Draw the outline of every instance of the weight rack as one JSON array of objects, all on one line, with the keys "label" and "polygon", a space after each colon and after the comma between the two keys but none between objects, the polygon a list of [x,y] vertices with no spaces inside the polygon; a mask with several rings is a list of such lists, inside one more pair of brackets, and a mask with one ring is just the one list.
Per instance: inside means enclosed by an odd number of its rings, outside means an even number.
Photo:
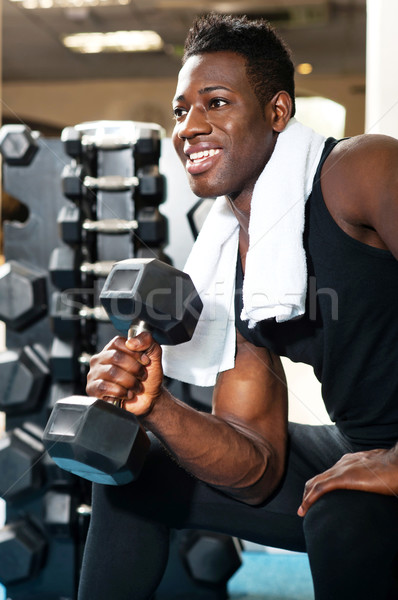
[{"label": "weight rack", "polygon": [[[75,598],[82,554],[90,513],[90,484],[57,468],[44,452],[41,436],[54,402],[72,393],[84,393],[88,358],[114,336],[115,331],[99,307],[98,295],[111,264],[120,259],[148,254],[163,257],[162,248],[167,238],[167,222],[158,209],[166,194],[165,177],[158,172],[163,131],[158,125],[134,122],[93,122],[65,128],[60,139],[46,139],[22,125],[7,125],[0,129],[0,148],[3,158],[3,183],[5,191],[25,204],[29,211],[29,219],[22,225],[15,223],[4,223],[4,253],[6,262],[0,269],[0,319],[6,322],[6,351],[0,354],[0,410],[6,412],[6,433],[0,440],[0,494],[6,501],[7,524],[0,532],[0,580],[6,587],[8,596],[14,599],[33,598]],[[132,222],[142,224],[139,229],[124,226]],[[95,229],[95,223],[106,226]],[[91,221],[91,230],[84,222]]]},{"label": "weight rack", "polygon": [[[97,121],[64,128],[60,139],[47,139],[23,125],[6,125],[0,129],[0,151],[3,157],[3,183],[5,191],[26,205],[30,215],[25,224],[4,222],[4,251],[6,262],[0,269],[0,319],[6,323],[6,351],[0,354],[0,410],[6,412],[6,433],[0,440],[0,496],[7,501],[7,523],[0,531],[0,582],[5,584],[10,600],[75,600],[82,556],[91,510],[91,484],[60,469],[45,454],[41,439],[45,425],[56,400],[74,394],[84,394],[88,362],[91,355],[102,348],[116,333],[99,304],[99,293],[113,262],[131,257],[141,258],[154,257],[172,263],[163,250],[168,242],[168,218],[159,210],[167,195],[166,177],[159,170],[164,131],[157,124],[128,121]],[[179,593],[202,600],[221,600],[227,597],[227,580],[240,565],[240,547],[237,540],[207,532],[172,532],[169,564],[154,600],[174,600],[177,583]],[[170,380],[169,385],[180,398],[203,409],[203,392]],[[186,217],[194,236],[205,204],[213,200],[196,200]],[[203,568],[203,557],[211,554],[218,568]]]}]

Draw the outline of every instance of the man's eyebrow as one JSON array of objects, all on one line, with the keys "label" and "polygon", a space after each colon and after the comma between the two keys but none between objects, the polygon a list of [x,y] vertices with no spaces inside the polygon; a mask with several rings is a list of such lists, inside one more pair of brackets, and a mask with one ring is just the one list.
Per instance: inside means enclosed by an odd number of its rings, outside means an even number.
[{"label": "man's eyebrow", "polygon": [[[214,86],[208,86],[204,88],[199,89],[198,93],[201,95],[215,91],[219,90],[223,90],[231,92],[234,91],[225,86],[221,85],[216,85]],[[182,94],[174,98],[173,102],[183,101],[186,97]]]},{"label": "man's eyebrow", "polygon": [[225,86],[221,85],[217,85],[215,86],[210,86],[203,88],[199,90],[199,94],[203,94],[208,93],[219,90],[225,90],[231,92],[233,91],[229,88]]}]

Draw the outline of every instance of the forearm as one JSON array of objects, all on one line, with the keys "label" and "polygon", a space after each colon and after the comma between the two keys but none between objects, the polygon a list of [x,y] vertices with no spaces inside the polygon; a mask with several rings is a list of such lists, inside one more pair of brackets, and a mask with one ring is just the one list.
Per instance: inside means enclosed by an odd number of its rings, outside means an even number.
[{"label": "forearm", "polygon": [[281,477],[283,466],[271,445],[238,422],[222,419],[214,415],[197,411],[172,396],[165,388],[149,414],[141,418],[142,424],[157,436],[180,465],[197,478],[216,487],[228,495],[249,504],[257,504],[264,500],[273,490]]},{"label": "forearm", "polygon": [[283,473],[287,431],[287,394],[281,363],[266,350],[255,347],[245,341],[239,341],[234,368],[219,374],[213,393],[213,414],[201,413],[175,398],[162,385],[161,348],[147,332],[126,341],[117,336],[97,355],[92,358],[87,379],[87,394],[101,398],[121,398],[125,409],[134,414],[148,430],[154,433],[180,465],[197,478],[224,491],[228,495],[250,504],[257,504],[265,500],[277,486]]}]

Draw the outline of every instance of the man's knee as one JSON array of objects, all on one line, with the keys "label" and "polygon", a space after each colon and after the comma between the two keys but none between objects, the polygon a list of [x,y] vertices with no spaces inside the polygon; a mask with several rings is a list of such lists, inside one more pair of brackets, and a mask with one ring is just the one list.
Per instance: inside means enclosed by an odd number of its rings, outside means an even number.
[{"label": "man's knee", "polygon": [[334,584],[338,590],[344,589],[347,596],[338,596],[342,598],[350,598],[349,594],[361,594],[363,598],[378,598],[383,599],[398,598],[398,498],[391,496],[385,496],[367,492],[347,490],[336,490],[321,497],[309,510],[304,520],[304,531],[307,549],[314,578],[315,589],[322,589],[323,584],[332,594]]},{"label": "man's knee", "polygon": [[335,490],[324,495],[310,508],[304,520],[304,531],[307,539],[323,538],[331,544],[333,539],[337,538],[339,544],[346,543],[350,545],[366,543],[367,538],[372,538],[368,541],[374,545],[379,543],[385,546],[385,536],[395,530],[396,534],[395,538],[398,546],[398,499],[392,496],[385,496],[368,492],[352,490]]},{"label": "man's knee", "polygon": [[355,539],[363,536],[364,530],[368,523],[368,503],[363,501],[363,493],[349,490],[335,490],[324,495],[317,500],[310,508],[304,520],[304,531],[307,543],[308,545],[319,544],[331,544],[336,543],[340,546],[345,540],[355,544]]}]

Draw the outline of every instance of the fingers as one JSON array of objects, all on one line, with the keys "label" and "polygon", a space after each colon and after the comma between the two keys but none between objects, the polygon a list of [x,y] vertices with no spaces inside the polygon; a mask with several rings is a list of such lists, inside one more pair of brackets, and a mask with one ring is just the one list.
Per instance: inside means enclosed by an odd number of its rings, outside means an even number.
[{"label": "fingers", "polygon": [[151,334],[147,332],[143,332],[136,336],[127,340],[126,345],[127,349],[137,352],[141,352],[142,360],[147,361],[142,364],[148,364],[151,358],[155,356],[159,357],[161,351],[160,347],[154,340]]},{"label": "fingers", "polygon": [[104,348],[103,350],[98,356],[102,355],[103,352],[112,350],[115,351],[119,351],[124,354],[135,358],[139,362],[144,365],[149,364],[150,361],[145,352],[154,343],[151,335],[147,333],[143,333],[136,337],[129,340],[121,336],[117,336],[110,341]]},{"label": "fingers", "polygon": [[127,347],[125,338],[117,337],[107,344],[104,349],[100,353],[93,356],[90,362],[90,370],[87,377],[87,384],[86,391],[88,395],[100,398],[105,398],[108,396],[118,398],[124,398],[131,397],[141,392],[142,387],[141,382],[145,381],[147,377],[147,371],[145,367],[150,363],[150,359],[138,349],[139,348],[145,349],[148,345],[148,340],[141,341],[136,344],[137,350],[132,350]]},{"label": "fingers", "polygon": [[350,470],[349,465],[355,455],[351,454],[346,454],[336,464],[329,469],[307,481],[304,490],[302,503],[297,512],[298,516],[305,516],[311,506],[323,495],[333,490],[340,489],[355,488],[352,479],[352,466]]},{"label": "fingers", "polygon": [[297,512],[298,516],[304,517],[311,505],[315,503],[320,497],[332,489],[334,488],[330,486],[330,480],[323,480],[322,475],[315,477],[307,482],[304,489],[303,499],[301,504]]}]

